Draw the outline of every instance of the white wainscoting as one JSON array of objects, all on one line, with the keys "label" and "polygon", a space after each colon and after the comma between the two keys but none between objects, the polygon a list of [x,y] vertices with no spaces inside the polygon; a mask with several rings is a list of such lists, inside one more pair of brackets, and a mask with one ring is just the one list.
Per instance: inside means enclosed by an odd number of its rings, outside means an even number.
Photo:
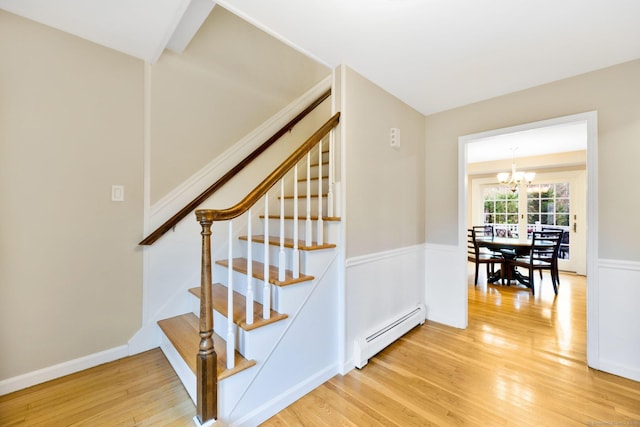
[{"label": "white wainscoting", "polygon": [[640,381],[640,262],[604,259],[600,259],[598,271],[598,297],[598,328],[599,332],[598,343],[598,369],[638,381]]},{"label": "white wainscoting", "polygon": [[460,268],[462,258],[466,259],[466,247],[461,249],[456,245],[425,244],[425,303],[427,310],[427,319],[436,322],[459,328],[467,328],[467,299],[468,295],[467,282],[467,271]]},{"label": "white wainscoting", "polygon": [[354,341],[358,338],[386,320],[392,321],[412,308],[424,303],[424,244],[407,247],[349,258],[345,260],[346,300],[346,320],[345,349],[346,359],[343,368],[345,373],[354,368]]}]

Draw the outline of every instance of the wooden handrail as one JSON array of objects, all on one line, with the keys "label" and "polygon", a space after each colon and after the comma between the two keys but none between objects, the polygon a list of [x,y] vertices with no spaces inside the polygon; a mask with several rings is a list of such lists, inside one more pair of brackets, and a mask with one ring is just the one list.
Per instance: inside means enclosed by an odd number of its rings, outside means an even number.
[{"label": "wooden handrail", "polygon": [[279,166],[241,201],[232,207],[226,209],[218,210],[207,209],[205,210],[195,210],[198,217],[206,215],[206,217],[212,221],[220,221],[232,219],[243,214],[262,197],[296,164],[320,141],[339,123],[340,111],[333,116]]},{"label": "wooden handrail", "polygon": [[289,131],[299,122],[331,95],[331,88],[325,92],[299,114],[286,124],[266,141],[225,174],[198,196],[159,227],[143,240],[138,245],[151,245],[176,225],[191,212],[230,180],[245,167],[255,159],[280,138]]}]

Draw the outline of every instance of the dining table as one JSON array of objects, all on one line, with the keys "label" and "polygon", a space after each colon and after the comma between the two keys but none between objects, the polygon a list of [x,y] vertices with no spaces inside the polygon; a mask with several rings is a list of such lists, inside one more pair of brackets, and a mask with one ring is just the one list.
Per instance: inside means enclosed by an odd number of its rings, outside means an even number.
[{"label": "dining table", "polygon": [[[505,271],[497,270],[487,278],[488,283],[494,283],[505,278],[509,285],[513,280],[528,287],[533,286],[529,284],[527,277],[518,272],[514,265],[508,261],[519,257],[529,255],[533,242],[531,238],[517,237],[505,237],[488,236],[484,237],[478,237],[476,241],[478,245],[491,251],[501,253],[505,261]],[[537,242],[537,246],[548,244],[551,248],[553,245],[552,241],[547,243],[543,242]]]}]

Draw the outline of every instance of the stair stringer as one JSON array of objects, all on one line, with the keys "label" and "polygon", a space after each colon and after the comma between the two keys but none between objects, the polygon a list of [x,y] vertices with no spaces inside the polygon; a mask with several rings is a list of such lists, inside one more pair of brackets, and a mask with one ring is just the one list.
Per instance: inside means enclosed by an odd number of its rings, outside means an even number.
[{"label": "stair stringer", "polygon": [[264,421],[325,382],[338,373],[339,366],[338,359],[338,307],[340,271],[338,259],[341,250],[333,250],[333,255],[322,274],[317,276],[310,290],[296,312],[288,318],[285,329],[264,361],[251,370],[252,379],[236,400],[232,408],[225,408],[220,419],[231,426],[254,426]]}]

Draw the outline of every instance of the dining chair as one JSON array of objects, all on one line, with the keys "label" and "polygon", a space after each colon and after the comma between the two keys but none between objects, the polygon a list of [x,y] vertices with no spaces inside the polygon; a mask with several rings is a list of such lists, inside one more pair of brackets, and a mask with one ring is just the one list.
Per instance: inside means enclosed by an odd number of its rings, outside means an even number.
[{"label": "dining chair", "polygon": [[559,248],[562,237],[562,231],[534,231],[532,234],[532,243],[528,255],[514,258],[508,261],[513,267],[520,267],[528,269],[528,275],[525,280],[528,287],[532,289],[532,294],[535,294],[534,283],[534,271],[539,270],[541,275],[542,270],[549,270],[555,295],[558,293],[559,277],[557,264]]},{"label": "dining chair", "polygon": [[[562,232],[561,236],[560,243],[558,247],[558,255],[555,261],[554,265],[553,274],[555,274],[557,286],[561,285],[560,284],[558,264],[557,260],[563,258],[564,245],[568,245],[569,239],[569,231],[559,227],[546,226],[542,226],[541,231],[544,232],[551,231]],[[540,271],[540,276],[542,279],[542,271]],[[549,255],[546,257],[551,258]]]},{"label": "dining chair", "polygon": [[[471,226],[475,233],[476,238],[491,238],[495,237],[495,229],[493,225],[487,224],[483,224],[485,225],[481,225]],[[502,254],[498,251],[494,251],[484,247],[480,247],[480,252],[490,253],[497,256]]]},{"label": "dining chair", "polygon": [[486,264],[487,272],[487,278],[495,274],[495,264],[499,264],[501,267],[500,272],[502,281],[504,281],[502,274],[504,270],[504,259],[501,254],[493,252],[486,251],[478,245],[477,237],[485,237],[477,235],[475,227],[468,230],[468,261],[475,263],[475,270],[474,285],[477,285],[478,281],[479,265],[482,264]]}]

